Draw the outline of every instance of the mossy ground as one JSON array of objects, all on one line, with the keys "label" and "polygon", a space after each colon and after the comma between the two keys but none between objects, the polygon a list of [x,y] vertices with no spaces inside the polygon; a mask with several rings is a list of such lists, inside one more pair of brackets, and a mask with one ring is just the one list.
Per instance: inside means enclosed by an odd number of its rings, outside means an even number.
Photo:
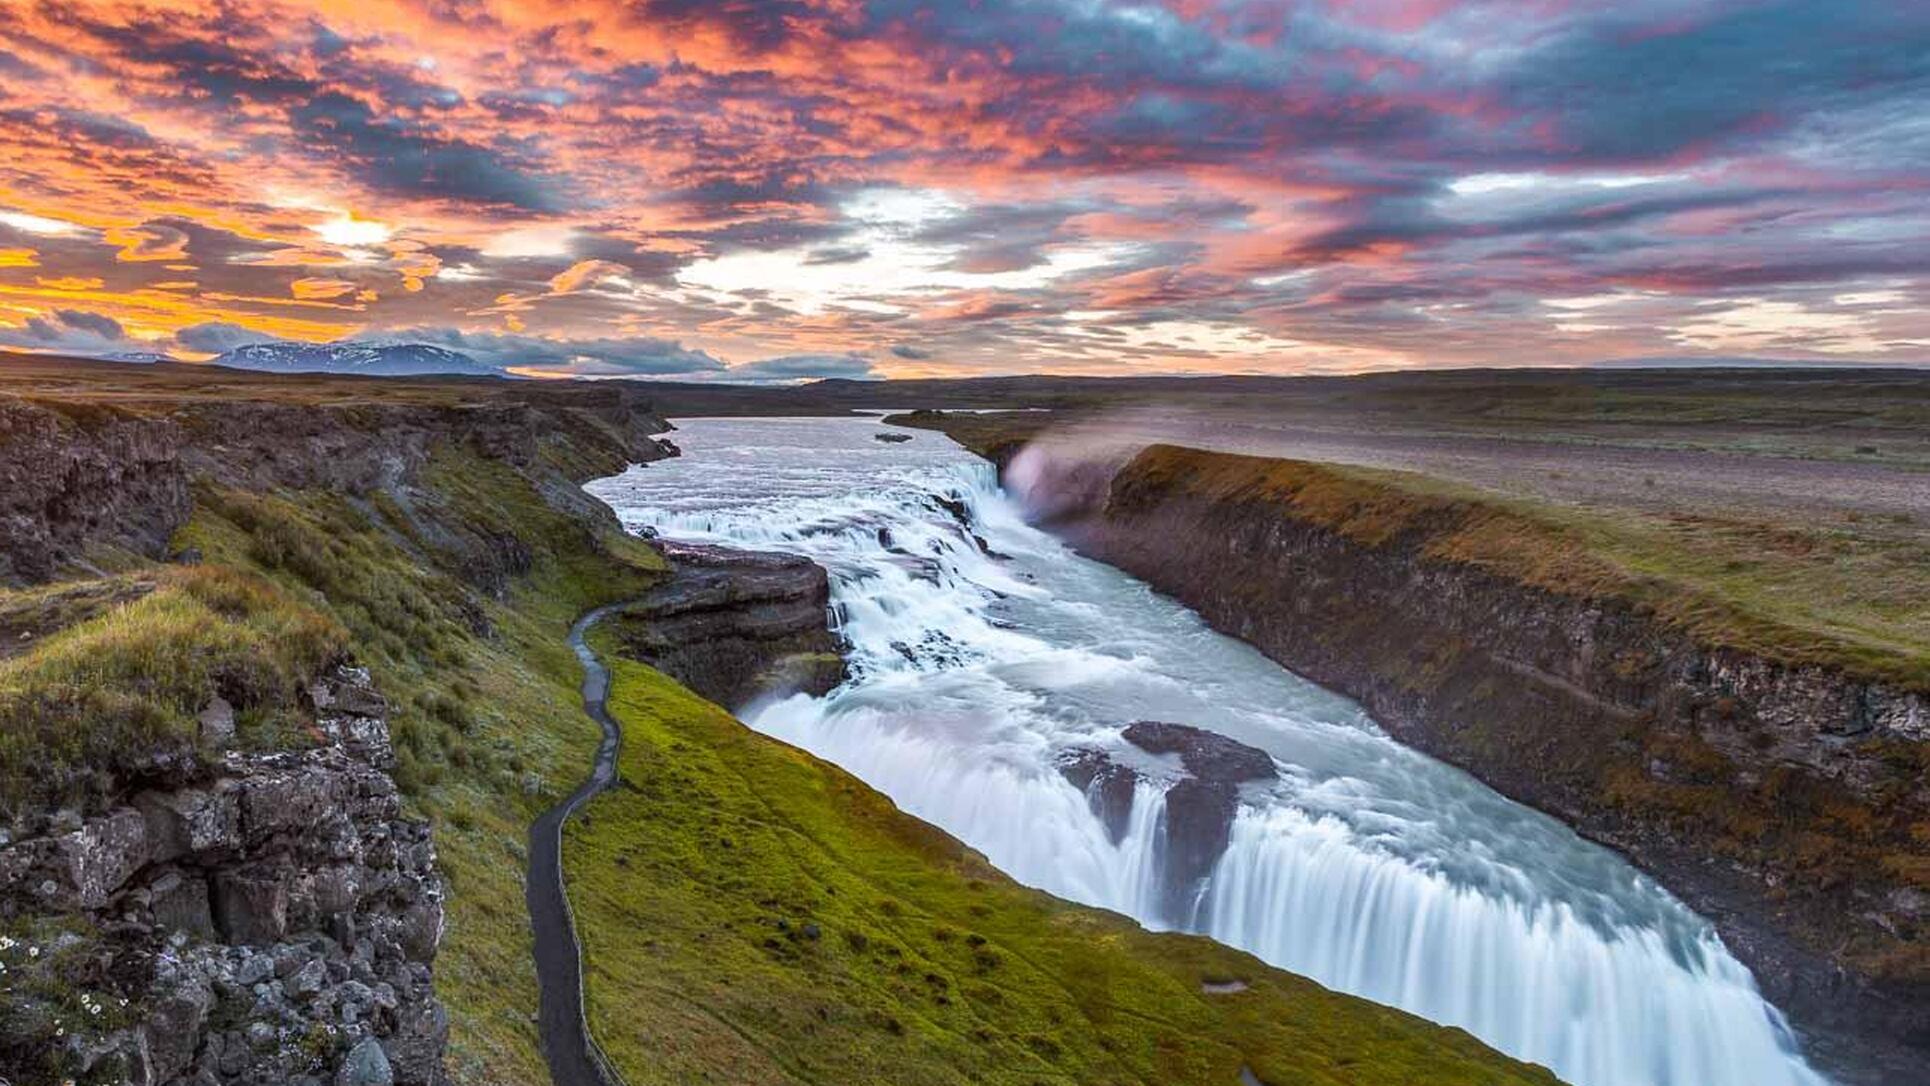
[{"label": "mossy ground", "polygon": [[[835,767],[751,731],[719,709],[640,664],[615,659],[612,707],[625,732],[620,785],[593,801],[566,837],[566,866],[584,954],[591,1028],[631,1085],[654,1083],[1212,1083],[1234,1086],[1246,1066],[1267,1083],[1551,1083],[1552,1075],[1498,1058],[1465,1034],[1329,991],[1202,938],[1147,932],[1116,914],[1071,905],[1012,883],[950,837],[899,812],[888,800]],[[1238,979],[1244,991],[1208,995],[1202,985]],[[610,660],[617,641],[607,634],[595,640]]]}]

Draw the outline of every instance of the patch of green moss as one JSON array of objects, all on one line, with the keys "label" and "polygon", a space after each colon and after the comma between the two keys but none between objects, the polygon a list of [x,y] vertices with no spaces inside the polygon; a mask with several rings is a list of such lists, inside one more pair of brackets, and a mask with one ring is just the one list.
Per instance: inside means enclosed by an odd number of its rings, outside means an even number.
[{"label": "patch of green moss", "polygon": [[296,711],[300,685],[346,646],[346,630],[263,576],[232,568],[188,567],[153,570],[153,589],[40,640],[32,650],[0,662],[0,812],[10,816],[28,808],[104,802],[119,780],[160,748],[185,748],[197,744],[196,715],[219,693],[244,712],[243,721],[269,726],[288,721]]},{"label": "patch of green moss", "polygon": [[[596,1036],[632,1086],[705,1081],[740,1083],[1237,1083],[1244,1066],[1269,1083],[1553,1083],[1552,1075],[1502,1058],[1463,1033],[1327,990],[1199,937],[1147,932],[1117,914],[1074,906],[1013,883],[947,835],[898,811],[888,800],[835,767],[749,730],[718,708],[637,663],[616,661],[612,706],[626,730],[619,786],[595,800],[569,830],[564,857],[586,960],[588,1011]],[[1232,978],[1247,983],[1239,992],[1207,993],[1202,985]],[[597,638],[607,660],[616,640]]]}]

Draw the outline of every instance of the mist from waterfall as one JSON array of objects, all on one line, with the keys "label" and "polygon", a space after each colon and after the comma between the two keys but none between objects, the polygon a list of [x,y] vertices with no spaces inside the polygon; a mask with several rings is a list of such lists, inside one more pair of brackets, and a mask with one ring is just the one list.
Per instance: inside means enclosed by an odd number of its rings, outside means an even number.
[{"label": "mist from waterfall", "polygon": [[[1150,927],[1196,930],[1329,986],[1464,1028],[1500,1050],[1550,1067],[1575,1086],[1808,1086],[1826,1081],[1803,1062],[1784,1023],[1708,925],[1616,855],[1453,769],[1392,741],[1354,704],[1294,675],[1123,573],[1080,557],[1026,522],[986,465],[934,432],[897,445],[874,441],[875,420],[688,420],[676,436],[686,455],[590,485],[631,526],[671,538],[807,554],[831,570],[834,622],[850,644],[851,680],[822,699],[798,696],[734,708],[750,726],[839,764],[920,817],[961,838],[1014,878],[1066,898],[1127,913]],[[1244,788],[1226,852],[1184,915],[1169,915],[1158,863],[1166,789],[1179,767],[1122,741],[1124,725],[1151,718],[1215,731],[1270,753],[1280,779]],[[1117,841],[1056,765],[1064,751],[1094,748],[1140,772],[1130,816]]]}]

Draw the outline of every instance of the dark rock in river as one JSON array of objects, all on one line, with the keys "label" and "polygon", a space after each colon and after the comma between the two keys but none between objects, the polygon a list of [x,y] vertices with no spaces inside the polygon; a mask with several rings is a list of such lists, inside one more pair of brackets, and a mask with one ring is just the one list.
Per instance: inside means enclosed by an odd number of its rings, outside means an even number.
[{"label": "dark rock in river", "polygon": [[[1154,855],[1163,892],[1162,915],[1170,923],[1191,928],[1198,925],[1198,902],[1205,883],[1227,846],[1242,783],[1277,778],[1273,760],[1266,752],[1204,729],[1171,723],[1144,721],[1127,726],[1123,738],[1152,755],[1177,755],[1187,775],[1168,790]],[[1060,773],[1085,793],[1093,813],[1102,821],[1115,845],[1122,839],[1128,826],[1138,773],[1097,750],[1068,751],[1059,758]]]},{"label": "dark rock in river", "polygon": [[1166,892],[1166,915],[1175,922],[1192,924],[1201,889],[1228,845],[1231,825],[1238,808],[1239,786],[1246,781],[1275,779],[1273,759],[1265,752],[1203,729],[1162,722],[1135,722],[1124,731],[1125,739],[1151,754],[1178,754],[1190,776],[1167,791],[1161,838],[1156,854]]},{"label": "dark rock in river", "polygon": [[884,443],[894,444],[908,442],[913,440],[912,435],[896,433],[881,432],[874,435],[874,440]]},{"label": "dark rock in river", "polygon": [[845,670],[840,643],[828,626],[829,586],[825,569],[800,556],[666,542],[661,547],[672,566],[672,576],[621,615],[619,626],[626,653],[664,671],[712,701],[734,709],[763,694],[824,693],[843,681]]},{"label": "dark rock in river", "polygon": [[1153,754],[1178,754],[1189,773],[1201,781],[1232,784],[1251,780],[1276,779],[1276,772],[1272,758],[1264,751],[1210,731],[1183,725],[1142,720],[1129,725],[1124,732],[1124,737],[1139,748]]},{"label": "dark rock in river", "polygon": [[1085,749],[1064,752],[1058,765],[1063,776],[1085,794],[1092,812],[1106,827],[1110,840],[1116,845],[1122,840],[1129,823],[1137,777],[1135,772],[1114,762],[1104,753],[1096,750]]}]

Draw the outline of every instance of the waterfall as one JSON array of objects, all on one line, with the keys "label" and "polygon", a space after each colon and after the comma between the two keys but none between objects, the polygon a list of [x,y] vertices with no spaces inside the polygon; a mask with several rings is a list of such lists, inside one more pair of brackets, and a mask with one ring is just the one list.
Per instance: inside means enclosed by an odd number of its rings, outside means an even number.
[{"label": "waterfall", "polygon": [[[891,446],[870,441],[874,422],[841,420],[694,420],[678,436],[686,455],[592,485],[630,525],[675,538],[805,553],[831,570],[834,620],[851,646],[852,679],[822,699],[798,696],[735,708],[749,725],[841,765],[916,815],[961,838],[1014,878],[1066,898],[1127,913],[1150,927],[1193,929],[1330,986],[1466,1029],[1502,1051],[1546,1065],[1577,1086],[1818,1086],[1782,1019],[1708,924],[1612,853],[1384,735],[1355,705],[1292,675],[1122,573],[1078,557],[1025,522],[987,467],[935,434]],[[1159,857],[1175,763],[1136,751],[1119,733],[1134,719],[1164,719],[1216,731],[1271,754],[1280,780],[1245,785],[1224,852],[1186,915],[1166,916]],[[1138,772],[1129,816],[1116,840],[1057,764],[1069,750],[1097,750]]]}]

